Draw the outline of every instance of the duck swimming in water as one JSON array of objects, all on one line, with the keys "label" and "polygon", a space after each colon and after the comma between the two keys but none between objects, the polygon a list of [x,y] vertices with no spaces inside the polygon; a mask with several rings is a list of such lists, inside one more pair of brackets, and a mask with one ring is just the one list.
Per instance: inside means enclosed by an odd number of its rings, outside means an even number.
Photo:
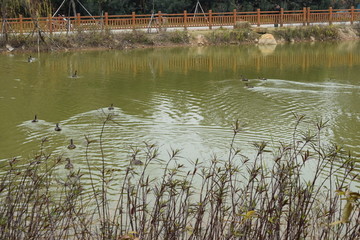
[{"label": "duck swimming in water", "polygon": [[267,78],[259,77],[257,78],[260,80],[267,80]]},{"label": "duck swimming in water", "polygon": [[31,63],[31,62],[35,61],[34,60],[31,55],[30,55],[27,60],[27,62]]},{"label": "duck swimming in water", "polygon": [[241,76],[241,81],[248,81],[248,79],[242,75]]},{"label": "duck swimming in water", "polygon": [[70,145],[68,145],[68,149],[75,149],[76,147],[77,146],[73,143],[73,139],[70,139]]},{"label": "duck swimming in water", "polygon": [[77,74],[77,70],[75,70],[74,75],[73,73],[72,78],[77,78],[78,77]]},{"label": "duck swimming in water", "polygon": [[34,122],[32,123],[38,122],[37,115],[35,115],[33,120],[30,122]]},{"label": "duck swimming in water", "polygon": [[108,108],[108,110],[114,110],[113,104],[111,104]]},{"label": "duck swimming in water", "polygon": [[65,169],[69,169],[67,170],[73,169],[73,164],[69,161],[71,161],[70,158],[66,158],[67,164],[65,165]]},{"label": "duck swimming in water", "polygon": [[57,131],[61,131],[63,129],[60,128],[58,123],[56,123],[56,126],[54,130]]},{"label": "duck swimming in water", "polygon": [[250,85],[247,83],[245,84],[245,88],[254,88],[254,86]]}]

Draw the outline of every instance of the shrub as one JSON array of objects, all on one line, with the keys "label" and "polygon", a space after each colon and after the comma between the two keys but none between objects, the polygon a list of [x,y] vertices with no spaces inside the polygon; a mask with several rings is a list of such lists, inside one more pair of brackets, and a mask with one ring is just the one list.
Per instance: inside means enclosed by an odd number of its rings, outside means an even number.
[{"label": "shrub", "polygon": [[221,29],[215,30],[205,36],[208,41],[213,44],[227,44],[231,43],[233,44],[237,44],[245,42],[250,42],[255,40],[258,36],[258,34],[254,32],[249,28],[241,28],[233,30],[225,29],[219,28]]},{"label": "shrub", "polygon": [[[145,143],[144,148],[131,148],[127,167],[118,169],[106,165],[103,134],[106,128],[113,128],[113,124],[117,125],[113,115],[104,116],[101,133],[98,140],[99,144],[95,146],[94,141],[85,136],[86,146],[85,155],[87,169],[68,170],[64,178],[59,170],[65,163],[61,156],[55,156],[45,151],[47,139],[43,139],[39,150],[35,156],[24,164],[15,158],[10,160],[2,168],[0,179],[0,239],[65,239],[70,238],[93,239],[195,239],[356,239],[359,235],[359,194],[349,189],[350,184],[357,177],[356,160],[336,145],[324,145],[321,139],[327,123],[320,120],[314,124],[314,130],[301,131],[300,125],[307,119],[303,116],[295,114],[293,139],[283,143],[271,151],[265,142],[254,143],[255,156],[252,160],[244,156],[236,146],[236,136],[242,132],[239,120],[233,123],[233,137],[227,154],[222,158],[215,157],[202,163],[197,159],[188,167],[180,157],[179,150],[170,150],[168,160],[159,159],[159,149],[155,144]],[[88,154],[89,149],[97,146],[101,149],[101,164],[97,167],[92,167],[93,163]],[[148,168],[154,164],[162,167],[162,173],[158,176],[148,175]],[[303,172],[310,168],[314,171],[304,177]],[[120,180],[114,177],[121,174]]]},{"label": "shrub", "polygon": [[131,31],[133,32],[122,33],[124,34],[119,34],[120,40],[121,38],[123,42],[130,44],[138,44],[153,45],[154,43],[152,39],[151,40],[150,35],[145,32],[141,31]]},{"label": "shrub", "polygon": [[293,28],[281,28],[274,30],[273,34],[274,34],[277,39],[281,39],[281,38],[287,41],[295,40],[299,41],[303,41],[310,40],[311,37],[313,37],[317,40],[323,41],[326,40],[335,40],[339,38],[339,31],[337,27],[330,25],[332,26],[324,26],[316,25],[314,26],[297,27]]}]

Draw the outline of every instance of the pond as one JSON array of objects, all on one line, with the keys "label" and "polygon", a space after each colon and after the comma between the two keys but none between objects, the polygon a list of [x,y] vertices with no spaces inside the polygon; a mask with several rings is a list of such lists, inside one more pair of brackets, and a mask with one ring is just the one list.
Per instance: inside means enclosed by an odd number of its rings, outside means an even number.
[{"label": "pond", "polygon": [[[274,143],[291,139],[294,123],[294,113],[304,114],[314,121],[321,118],[328,121],[329,127],[325,134],[326,142],[336,142],[359,156],[360,152],[360,54],[360,42],[345,42],[341,43],[314,43],[290,44],[267,47],[251,46],[233,46],[199,47],[96,51],[31,54],[34,61],[28,62],[28,54],[6,54],[0,56],[0,159],[4,161],[13,157],[27,158],[36,155],[42,139],[47,136],[46,150],[72,159],[76,167],[85,167],[84,155],[86,144],[84,136],[98,140],[102,130],[103,121],[108,113],[113,114],[113,120],[108,122],[103,133],[103,144],[107,165],[115,167],[125,166],[130,162],[131,147],[143,147],[145,142],[157,143],[162,152],[180,148],[184,161],[205,160],[216,154],[227,154],[232,136],[231,124],[238,118],[243,129],[237,138],[237,144],[246,153],[251,154],[252,143],[263,141]],[[90,152],[95,167],[101,156],[100,150]],[[71,138],[78,147],[74,150],[67,149]],[[63,130],[59,132],[53,131],[57,122]],[[32,123],[35,114],[40,121]],[[112,103],[115,110],[107,110]],[[78,76],[72,77],[76,70]],[[250,81],[241,81],[245,77]]]}]

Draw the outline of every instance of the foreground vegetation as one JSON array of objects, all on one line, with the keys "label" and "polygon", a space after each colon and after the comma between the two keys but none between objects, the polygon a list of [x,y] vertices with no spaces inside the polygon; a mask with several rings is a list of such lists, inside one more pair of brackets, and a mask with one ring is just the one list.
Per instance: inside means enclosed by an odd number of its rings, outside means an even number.
[{"label": "foreground vegetation", "polygon": [[[265,142],[254,143],[255,154],[252,159],[243,155],[236,142],[237,135],[242,133],[239,120],[233,124],[233,137],[227,154],[223,157],[214,157],[203,162],[196,160],[189,165],[182,159],[180,150],[170,150],[168,159],[160,159],[159,150],[154,144],[146,143],[143,149],[132,148],[128,157],[129,166],[123,169],[110,168],[105,164],[104,141],[102,137],[107,128],[117,124],[111,115],[104,116],[101,133],[97,142],[85,136],[87,169],[73,169],[69,159],[53,155],[46,151],[47,138],[42,140],[40,149],[33,158],[24,163],[15,158],[10,160],[2,169],[0,181],[0,239],[187,239],[359,239],[360,227],[359,194],[350,190],[353,181],[359,182],[359,166],[355,159],[336,145],[323,143],[323,135],[326,128],[326,122],[316,121],[313,128],[302,132],[303,126],[312,122],[301,115],[294,114],[295,120],[292,140],[280,143],[278,148],[269,148]],[[89,150],[96,148],[101,152],[101,165],[99,169],[91,167],[92,159],[87,154]],[[148,170],[153,166],[161,166],[162,174],[154,177]],[[68,170],[63,170],[65,165]]]}]

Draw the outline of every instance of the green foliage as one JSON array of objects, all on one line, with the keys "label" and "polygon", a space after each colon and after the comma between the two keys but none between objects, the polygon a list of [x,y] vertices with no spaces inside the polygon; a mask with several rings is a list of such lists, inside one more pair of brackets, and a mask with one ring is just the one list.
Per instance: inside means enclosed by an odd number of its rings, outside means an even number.
[{"label": "green foliage", "polygon": [[283,39],[287,41],[291,41],[293,40],[298,41],[311,40],[311,38],[313,38],[319,41],[330,40],[335,40],[339,38],[339,31],[337,27],[332,25],[328,26],[323,26],[318,25],[314,26],[301,27],[291,28],[282,28],[274,30],[274,36],[278,39]]},{"label": "green foliage", "polygon": [[[75,0],[74,1],[76,11],[84,15],[88,15],[88,11],[93,15],[100,15],[104,12],[111,14],[129,14],[133,12],[148,14],[153,10],[156,12],[161,11],[165,13],[178,13],[186,10],[190,13],[194,12],[197,0],[111,0],[80,0],[81,5]],[[285,9],[291,10],[296,9],[301,9],[304,7],[310,7],[313,9],[324,9],[331,6],[334,8],[348,8],[352,5],[356,5],[360,1],[344,0],[284,0],[280,1],[270,0],[231,0],[227,1],[221,0],[209,0],[205,1],[200,1],[202,7],[206,12],[212,10],[215,12],[227,12],[236,9],[240,11],[253,11],[259,8],[263,10],[273,10],[276,4],[278,4]],[[0,0],[1,16],[17,16],[21,14],[25,15],[30,14],[43,14],[45,16],[56,11],[64,0]],[[58,13],[67,15],[73,15],[72,0],[66,0]]]},{"label": "green foliage", "polygon": [[171,32],[163,32],[156,36],[155,40],[156,42],[167,43],[167,42],[172,43],[178,44],[185,43],[189,43],[190,39],[188,32],[184,31],[175,31]]},{"label": "green foliage", "polygon": [[21,14],[26,16],[37,17],[44,16],[48,16],[49,13],[51,13],[51,0],[0,0],[0,17],[3,18],[13,17],[17,17]]},{"label": "green foliage", "polygon": [[143,31],[133,31],[131,32],[130,32],[119,35],[121,40],[126,44],[128,45],[137,44],[153,45],[154,43],[152,39],[151,40],[150,35]]},{"label": "green foliage", "polygon": [[355,23],[357,24],[354,24],[353,28],[356,32],[357,36],[360,36],[360,23]]},{"label": "green foliage", "polygon": [[255,40],[258,36],[258,34],[254,32],[249,28],[244,27],[246,28],[241,28],[232,30],[220,28],[219,30],[215,30],[205,36],[209,42],[209,43],[214,44],[229,44],[229,43],[233,44],[237,44],[245,42],[251,42]]}]

